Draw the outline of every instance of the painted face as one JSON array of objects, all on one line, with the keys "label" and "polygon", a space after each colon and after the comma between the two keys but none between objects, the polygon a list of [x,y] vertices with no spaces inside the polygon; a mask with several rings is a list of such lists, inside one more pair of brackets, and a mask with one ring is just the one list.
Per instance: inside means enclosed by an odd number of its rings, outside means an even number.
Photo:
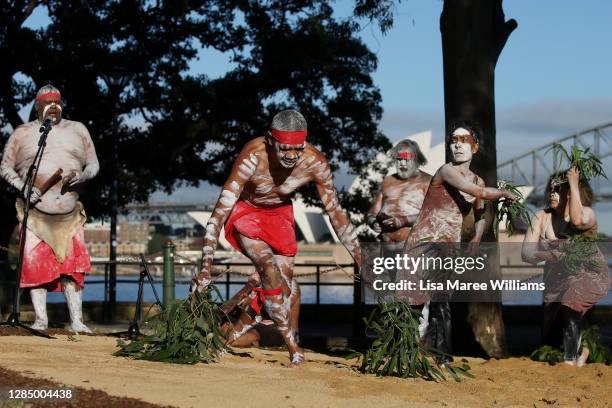
[{"label": "painted face", "polygon": [[61,120],[62,114],[62,102],[60,96],[50,96],[36,102],[36,108],[39,120],[43,121],[48,118],[52,119],[53,124],[57,124]]},{"label": "painted face", "polygon": [[463,128],[458,128],[453,133],[449,141],[450,150],[453,157],[453,162],[460,163],[470,161],[478,149],[478,145],[468,130]]},{"label": "painted face", "polygon": [[408,147],[396,153],[395,162],[398,177],[402,179],[407,179],[413,176],[418,170],[417,155],[413,148]]},{"label": "painted face", "polygon": [[275,140],[274,144],[277,157],[281,165],[286,168],[294,168],[303,153],[305,148],[305,144],[299,144],[295,145],[289,144],[282,144]]},{"label": "painted face", "polygon": [[570,197],[570,193],[569,184],[566,182],[559,182],[552,180],[549,185],[549,189],[548,204],[549,208],[557,210],[563,210],[566,206],[569,201]]},{"label": "painted face", "polygon": [[555,209],[559,208],[561,199],[561,192],[562,190],[561,185],[554,181],[551,181],[549,188],[550,189],[549,198],[549,207],[553,209]]}]

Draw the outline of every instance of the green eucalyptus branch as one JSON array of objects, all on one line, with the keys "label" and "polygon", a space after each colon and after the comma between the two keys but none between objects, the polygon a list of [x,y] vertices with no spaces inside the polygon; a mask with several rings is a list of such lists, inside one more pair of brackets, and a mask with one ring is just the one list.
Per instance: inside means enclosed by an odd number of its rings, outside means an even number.
[{"label": "green eucalyptus branch", "polygon": [[117,344],[120,349],[113,355],[145,360],[184,364],[194,364],[199,362],[210,363],[216,361],[227,348],[227,339],[221,328],[224,323],[229,322],[229,318],[212,299],[215,293],[220,297],[218,290],[211,284],[204,293],[194,292],[186,299],[173,303],[170,307],[166,317],[165,313],[154,317],[151,322],[154,328],[154,334],[127,342],[119,339]]},{"label": "green eucalyptus branch", "polygon": [[[588,182],[595,177],[600,176],[608,179],[603,167],[603,165],[599,157],[590,152],[590,148],[580,149],[576,144],[572,145],[569,151],[562,144],[556,143],[547,151],[552,151],[555,156],[559,155],[564,159],[559,162],[558,166],[555,170],[555,174],[552,181],[557,184],[561,184],[567,182],[566,174],[560,170],[563,168],[576,168],[580,175],[580,182]],[[565,166],[561,162],[567,162]]]},{"label": "green eucalyptus branch", "polygon": [[493,230],[496,237],[498,234],[499,228],[499,224],[505,220],[506,231],[507,231],[509,235],[514,235],[517,231],[514,224],[521,219],[530,228],[532,228],[532,218],[536,213],[523,203],[525,198],[518,188],[520,186],[501,180],[498,183],[498,188],[507,190],[514,194],[517,200],[511,201],[505,198],[502,198],[497,201],[496,212],[493,222]]},{"label": "green eucalyptus branch", "polygon": [[405,378],[421,378],[435,381],[446,380],[445,372],[458,382],[462,376],[474,378],[467,361],[463,359],[461,364],[449,364],[441,366],[436,363],[438,357],[442,356],[441,352],[433,348],[423,346],[419,338],[417,311],[413,310],[406,302],[399,301],[380,302],[378,308],[365,320],[368,333],[377,336],[370,349],[364,353],[355,353],[346,358],[361,356],[362,362],[359,370],[363,373],[375,374],[379,376],[395,376]]}]

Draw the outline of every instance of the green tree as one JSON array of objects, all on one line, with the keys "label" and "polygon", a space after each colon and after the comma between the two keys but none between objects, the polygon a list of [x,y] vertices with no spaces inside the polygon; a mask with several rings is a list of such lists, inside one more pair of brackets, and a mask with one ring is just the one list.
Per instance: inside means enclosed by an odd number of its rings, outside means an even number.
[{"label": "green tree", "polygon": [[[246,141],[264,133],[273,114],[280,109],[294,107],[303,112],[309,122],[309,140],[320,148],[335,166],[344,161],[355,172],[388,142],[377,127],[382,114],[380,94],[370,76],[376,68],[376,58],[355,35],[358,26],[352,21],[335,19],[327,1],[274,0],[221,2],[206,0],[117,2],[98,0],[78,2],[49,0],[28,2],[13,1],[3,2],[0,53],[5,61],[0,68],[0,124],[16,127],[21,123],[17,110],[32,100],[36,89],[49,81],[62,89],[67,105],[64,111],[66,117],[84,122],[91,132],[101,163],[101,173],[86,188],[82,197],[90,216],[109,214],[109,190],[113,176],[110,164],[113,148],[118,149],[119,204],[145,200],[158,188],[170,193],[178,183],[197,186],[202,180],[220,184],[226,177],[234,158]],[[231,55],[232,69],[218,79],[190,71],[200,49],[210,48]],[[0,232],[0,246],[5,244],[15,224],[13,198],[3,193]],[[36,6],[46,7],[51,21],[48,26],[36,31],[22,26],[25,20]],[[1,138],[6,141],[9,132],[3,131]]]},{"label": "green tree", "polygon": [[[3,61],[0,65],[0,138],[2,147],[8,135],[7,126],[15,127],[21,123],[21,119],[18,113],[19,109],[32,100],[35,90],[31,83],[23,80],[16,74],[30,71],[31,67],[37,64],[38,56],[43,50],[44,46],[38,33],[22,25],[40,3],[37,1],[2,1],[0,5],[0,55]],[[6,183],[0,181],[0,280],[10,280],[9,270],[2,263],[10,259],[7,250],[16,222],[16,218],[13,192],[9,191]],[[12,292],[6,285],[0,285],[0,299],[8,298],[7,294]]]}]

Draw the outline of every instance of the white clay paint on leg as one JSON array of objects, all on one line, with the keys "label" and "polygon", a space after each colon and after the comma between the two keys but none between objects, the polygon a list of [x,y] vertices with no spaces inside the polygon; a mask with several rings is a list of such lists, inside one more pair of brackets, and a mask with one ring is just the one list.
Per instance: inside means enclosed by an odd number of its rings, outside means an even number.
[{"label": "white clay paint on leg", "polygon": [[76,290],[76,284],[70,280],[62,279],[62,283],[64,290],[64,295],[66,299],[71,320],[71,329],[78,332],[93,333],[82,321],[82,290]]},{"label": "white clay paint on leg", "polygon": [[36,288],[30,290],[30,295],[36,318],[34,324],[29,327],[38,330],[46,330],[48,326],[48,320],[46,306],[47,290],[43,288]]}]

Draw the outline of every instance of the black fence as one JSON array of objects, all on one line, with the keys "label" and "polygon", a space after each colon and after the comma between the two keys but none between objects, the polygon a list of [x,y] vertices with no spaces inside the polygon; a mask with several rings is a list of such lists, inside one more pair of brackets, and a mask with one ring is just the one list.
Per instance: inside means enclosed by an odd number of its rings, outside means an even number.
[{"label": "black fence", "polygon": [[[352,305],[355,311],[362,310],[362,293],[359,279],[353,278],[360,276],[354,264],[304,263],[296,263],[293,268],[307,268],[314,271],[304,276],[313,276],[314,280],[308,281],[300,280],[299,285],[303,287],[315,286],[315,305],[321,305],[321,287],[353,287]],[[110,323],[115,322],[116,318],[117,298],[117,284],[138,284],[138,279],[132,278],[123,278],[121,274],[117,274],[117,266],[138,268],[142,264],[137,261],[92,261],[92,267],[104,267],[104,281],[87,281],[88,285],[104,284],[104,298],[105,320]],[[236,268],[246,268],[253,265],[249,263],[233,262],[235,263],[213,263],[213,281],[223,296],[223,300],[229,299],[231,295],[231,285],[244,285],[247,279],[239,280],[231,277]],[[199,264],[194,262],[174,263],[174,267],[187,268],[193,271],[189,276],[177,276],[174,280],[174,284],[190,284],[194,272],[198,270]],[[339,270],[350,271],[345,282],[326,282],[321,279],[323,274]],[[164,268],[164,262],[146,262],[150,268]],[[154,283],[163,285],[163,279],[153,274],[152,278]]]}]

